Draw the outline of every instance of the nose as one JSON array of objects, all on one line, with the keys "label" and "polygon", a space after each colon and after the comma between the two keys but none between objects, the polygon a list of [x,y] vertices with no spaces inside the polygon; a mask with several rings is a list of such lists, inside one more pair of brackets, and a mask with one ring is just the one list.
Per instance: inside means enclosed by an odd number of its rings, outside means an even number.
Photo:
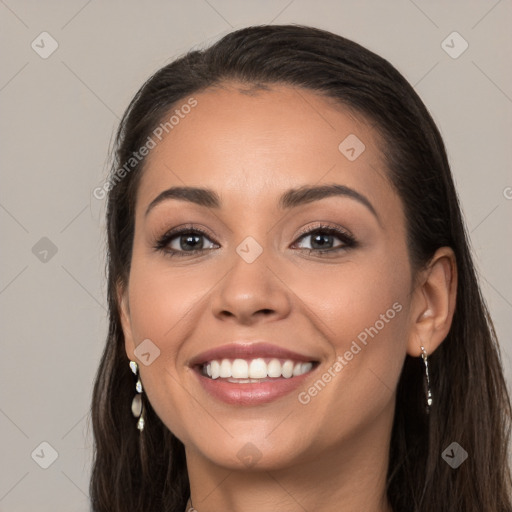
[{"label": "nose", "polygon": [[237,255],[233,258],[233,265],[216,288],[212,297],[212,310],[214,315],[223,321],[230,321],[248,326],[261,322],[269,322],[285,318],[290,314],[291,304],[291,291],[280,275],[276,265],[272,264],[264,251],[254,262],[249,263]]}]

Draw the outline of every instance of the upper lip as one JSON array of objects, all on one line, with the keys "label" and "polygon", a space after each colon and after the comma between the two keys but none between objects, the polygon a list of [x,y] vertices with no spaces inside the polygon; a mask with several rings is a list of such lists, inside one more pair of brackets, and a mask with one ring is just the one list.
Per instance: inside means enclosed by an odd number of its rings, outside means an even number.
[{"label": "upper lip", "polygon": [[310,362],[316,361],[314,357],[302,354],[265,342],[245,342],[241,341],[231,343],[212,349],[203,352],[192,358],[189,363],[190,367],[203,364],[212,360],[233,359],[245,359],[268,358],[288,359],[296,361]]}]

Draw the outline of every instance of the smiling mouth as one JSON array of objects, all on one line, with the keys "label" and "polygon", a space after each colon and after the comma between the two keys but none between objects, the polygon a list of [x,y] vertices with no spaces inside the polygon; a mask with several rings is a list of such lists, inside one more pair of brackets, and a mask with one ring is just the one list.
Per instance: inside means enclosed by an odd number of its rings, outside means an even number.
[{"label": "smiling mouth", "polygon": [[303,361],[295,361],[291,359],[265,358],[243,359],[238,358],[236,359],[225,359],[208,361],[196,367],[201,375],[211,380],[217,380],[217,379],[235,384],[246,384],[267,382],[282,379],[289,379],[304,375],[310,372],[317,366],[318,362],[314,361],[305,362]]}]

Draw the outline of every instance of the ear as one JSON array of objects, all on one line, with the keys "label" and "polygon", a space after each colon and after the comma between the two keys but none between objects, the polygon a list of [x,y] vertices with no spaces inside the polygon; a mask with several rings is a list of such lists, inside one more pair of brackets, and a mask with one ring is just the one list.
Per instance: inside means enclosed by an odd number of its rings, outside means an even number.
[{"label": "ear", "polygon": [[425,348],[428,355],[434,352],[446,337],[451,327],[456,301],[457,279],[457,269],[456,260],[453,250],[449,247],[442,247],[436,251],[425,269],[421,271],[417,282],[417,286],[413,293],[411,312],[411,320],[412,324],[407,345],[407,353],[414,357],[418,357],[422,354],[421,345]]},{"label": "ear", "polygon": [[117,286],[117,297],[118,309],[125,342],[125,348],[128,358],[133,361],[137,361],[134,353],[135,345],[131,325],[131,321],[127,286],[119,283]]}]

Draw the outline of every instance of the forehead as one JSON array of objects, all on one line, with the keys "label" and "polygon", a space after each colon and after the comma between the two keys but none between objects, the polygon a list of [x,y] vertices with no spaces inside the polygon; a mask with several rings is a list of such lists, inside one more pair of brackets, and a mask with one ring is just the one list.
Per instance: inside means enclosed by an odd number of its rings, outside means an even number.
[{"label": "forehead", "polygon": [[379,148],[380,136],[364,119],[347,108],[308,90],[280,85],[272,85],[270,89],[260,90],[233,84],[227,84],[192,95],[197,102],[193,108],[180,110],[189,98],[176,103],[163,121],[175,113],[173,125],[148,155],[137,198],[138,208],[146,205],[163,190],[172,186],[200,186],[218,190],[222,198],[246,205],[265,206],[277,198],[283,190],[308,184],[337,183],[354,188],[376,202],[389,202],[394,194],[387,179]]}]

